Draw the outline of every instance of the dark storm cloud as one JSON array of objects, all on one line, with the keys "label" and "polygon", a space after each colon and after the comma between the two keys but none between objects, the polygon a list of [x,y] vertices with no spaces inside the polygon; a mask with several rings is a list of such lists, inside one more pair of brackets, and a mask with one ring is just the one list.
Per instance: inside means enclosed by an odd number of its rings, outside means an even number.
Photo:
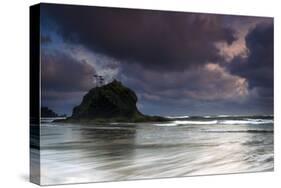
[{"label": "dark storm cloud", "polygon": [[122,80],[125,85],[133,89],[137,94],[139,99],[138,103],[141,111],[148,114],[169,115],[199,115],[222,114],[273,114],[273,94],[270,89],[257,87],[249,89],[247,79],[230,73],[225,67],[222,67],[217,64],[207,64],[206,66],[194,68],[190,70],[181,73],[175,72],[159,72],[142,68],[137,65],[124,66],[122,72],[126,72],[126,74],[120,74],[118,79]]},{"label": "dark storm cloud", "polygon": [[[95,86],[93,82],[93,74],[103,75],[107,80],[118,79],[125,85],[134,90],[139,98],[138,105],[142,112],[149,114],[158,114],[165,115],[169,114],[180,115],[220,114],[224,113],[237,114],[271,113],[273,105],[273,26],[266,18],[266,24],[256,25],[261,22],[261,18],[244,19],[244,17],[172,12],[111,8],[103,8],[65,5],[61,6],[43,4],[41,18],[42,34],[42,103],[58,111],[71,113],[72,107],[80,103],[83,96],[89,89]],[[243,59],[241,51],[249,52]],[[251,27],[255,28],[248,33]],[[217,46],[218,42],[224,45]],[[230,57],[228,61],[225,57]]]},{"label": "dark storm cloud", "polygon": [[93,76],[95,73],[95,69],[90,65],[86,62],[82,61],[78,61],[74,59],[70,56],[58,51],[46,52],[43,51],[41,55],[41,67],[42,73],[41,71],[42,81],[42,90],[52,91],[71,92],[83,91],[87,91],[94,86],[93,81]]},{"label": "dark storm cloud", "polygon": [[237,100],[247,96],[248,92],[248,84],[246,79],[231,74],[224,68],[216,64],[209,63],[204,66],[191,69],[180,73],[178,72],[162,72],[151,70],[149,70],[137,65],[128,65],[124,66],[122,71],[127,73],[124,75],[120,75],[120,79],[125,81],[127,85],[136,90],[140,97],[144,98],[151,101],[169,101],[173,100],[175,102],[179,101],[181,103],[186,100],[209,101]]},{"label": "dark storm cloud", "polygon": [[47,106],[52,109],[61,114],[67,113],[71,115],[72,107],[80,103],[83,96],[88,90],[94,87],[93,80],[93,76],[96,72],[94,68],[91,65],[84,61],[79,61],[71,57],[71,55],[62,52],[57,50],[48,50],[42,47],[41,60],[41,78],[42,88],[41,92],[42,100],[42,105]]},{"label": "dark storm cloud", "polygon": [[52,40],[50,36],[46,35],[41,35],[41,45],[48,44],[52,42]]},{"label": "dark storm cloud", "polygon": [[224,27],[222,17],[218,15],[160,11],[107,8],[67,6],[44,5],[43,15],[46,15],[56,23],[62,36],[67,41],[84,45],[90,49],[119,59],[128,62],[136,62],[153,69],[180,70],[193,66],[199,66],[209,61],[218,61],[222,57],[218,55],[218,50],[213,44],[220,41],[230,43],[235,40],[234,33],[232,29]]},{"label": "dark storm cloud", "polygon": [[[258,87],[267,88],[273,90],[273,48],[273,23],[269,24],[259,24],[251,31],[249,33],[246,37],[246,45],[249,51],[249,55],[247,59],[243,59],[237,58],[230,64],[230,69],[232,73],[242,76],[248,80],[251,88]],[[269,93],[264,91],[263,91],[263,93]]]}]

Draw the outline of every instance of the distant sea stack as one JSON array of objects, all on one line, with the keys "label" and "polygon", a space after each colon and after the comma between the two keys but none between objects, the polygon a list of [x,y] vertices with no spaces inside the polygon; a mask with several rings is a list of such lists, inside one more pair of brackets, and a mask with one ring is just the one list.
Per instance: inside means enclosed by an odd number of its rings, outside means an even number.
[{"label": "distant sea stack", "polygon": [[58,117],[58,114],[57,114],[52,110],[47,107],[41,107],[41,117]]},{"label": "distant sea stack", "polygon": [[162,121],[167,119],[162,117],[156,116],[148,116],[141,113],[138,109],[136,105],[138,99],[135,93],[130,89],[124,86],[121,82],[115,80],[110,83],[102,86],[93,88],[84,96],[82,101],[80,105],[76,106],[73,110],[72,116],[64,121],[84,121],[113,122],[132,122],[155,121]]}]

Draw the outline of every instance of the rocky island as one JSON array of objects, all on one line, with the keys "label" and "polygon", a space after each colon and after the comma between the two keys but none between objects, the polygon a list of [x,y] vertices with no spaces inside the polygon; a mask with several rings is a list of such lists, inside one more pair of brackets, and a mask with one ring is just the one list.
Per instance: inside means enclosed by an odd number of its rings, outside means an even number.
[{"label": "rocky island", "polygon": [[137,96],[134,91],[126,87],[120,82],[114,79],[112,82],[102,86],[93,88],[84,96],[82,101],[80,105],[74,107],[73,111],[72,116],[64,120],[58,120],[65,122],[139,122],[162,121],[167,121],[168,119],[163,117],[157,116],[151,116],[142,114],[138,109],[136,105],[138,100]]},{"label": "rocky island", "polygon": [[57,114],[52,110],[47,107],[41,107],[41,117],[58,117],[58,114]]}]

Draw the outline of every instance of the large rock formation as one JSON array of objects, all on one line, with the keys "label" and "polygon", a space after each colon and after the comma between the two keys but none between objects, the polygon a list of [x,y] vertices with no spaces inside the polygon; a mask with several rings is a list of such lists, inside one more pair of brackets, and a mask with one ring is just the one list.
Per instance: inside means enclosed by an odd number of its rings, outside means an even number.
[{"label": "large rock formation", "polygon": [[137,101],[137,97],[135,93],[130,89],[124,86],[121,82],[116,80],[106,85],[93,88],[83,97],[81,104],[77,106],[73,109],[73,113],[71,117],[66,120],[69,121],[122,121],[127,122],[150,121],[161,121],[166,119],[161,117],[155,116],[150,116],[144,115],[138,110],[136,105]]},{"label": "large rock formation", "polygon": [[58,117],[58,115],[54,112],[52,111],[54,110],[52,110],[47,107],[41,107],[41,117]]}]

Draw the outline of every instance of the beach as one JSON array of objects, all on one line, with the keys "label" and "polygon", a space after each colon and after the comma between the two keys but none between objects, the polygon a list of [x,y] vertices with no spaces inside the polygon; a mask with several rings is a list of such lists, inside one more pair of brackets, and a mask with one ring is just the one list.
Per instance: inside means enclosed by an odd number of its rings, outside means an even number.
[{"label": "beach", "polygon": [[46,185],[74,183],[128,180],[203,175],[252,172],[273,171],[274,166],[273,129],[273,117],[230,117],[217,116],[215,117],[206,116],[197,118],[182,117],[169,117],[172,121],[164,122],[126,123],[108,123],[87,125],[83,124],[59,123],[52,122],[52,118],[41,120],[40,154],[41,174],[41,184]]}]

